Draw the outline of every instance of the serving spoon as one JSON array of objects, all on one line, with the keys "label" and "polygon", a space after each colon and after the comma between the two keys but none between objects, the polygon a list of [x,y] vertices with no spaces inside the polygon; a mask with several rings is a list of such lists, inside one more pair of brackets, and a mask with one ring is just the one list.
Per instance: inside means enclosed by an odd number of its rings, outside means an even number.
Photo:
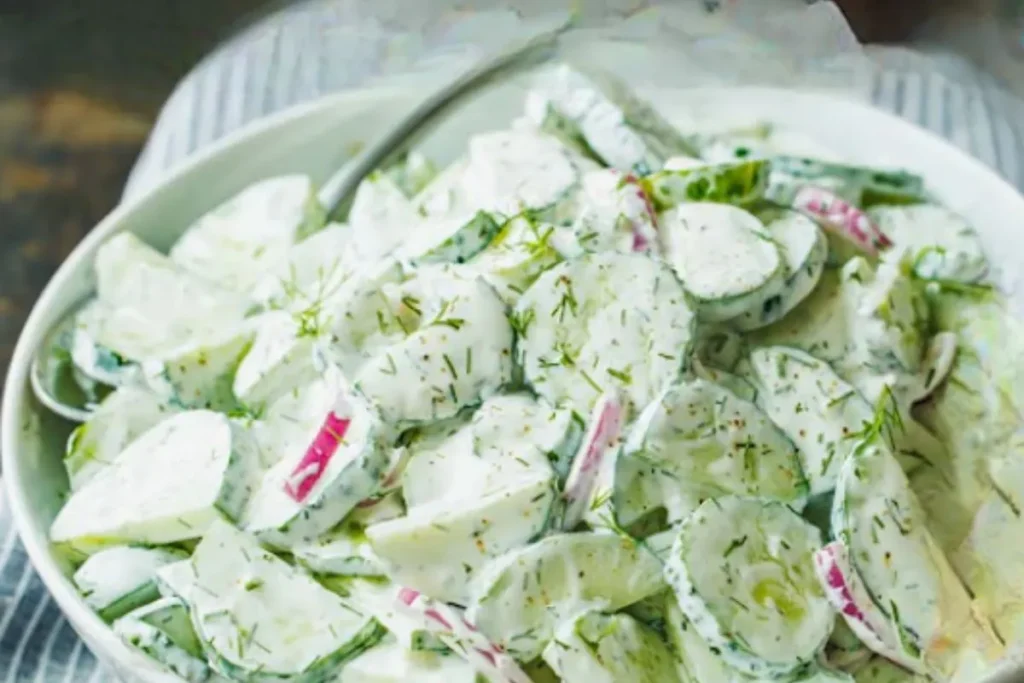
[{"label": "serving spoon", "polygon": [[[316,196],[329,217],[349,203],[359,185],[371,172],[399,158],[427,134],[453,109],[475,93],[499,80],[544,62],[555,53],[559,39],[571,28],[571,21],[566,21],[556,26],[535,34],[498,52],[458,75],[415,107],[388,132],[358,154],[324,183]],[[41,404],[56,414],[72,422],[83,422],[89,419],[96,407],[96,400],[76,382],[71,354],[76,316],[83,304],[79,304],[63,317],[46,334],[32,361],[29,374],[31,389]]]}]

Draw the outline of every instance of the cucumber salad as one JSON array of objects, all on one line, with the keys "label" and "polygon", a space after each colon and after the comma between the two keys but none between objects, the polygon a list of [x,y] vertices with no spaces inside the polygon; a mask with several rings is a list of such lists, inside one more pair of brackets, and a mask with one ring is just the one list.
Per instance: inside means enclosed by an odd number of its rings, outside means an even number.
[{"label": "cucumber salad", "polygon": [[442,170],[418,152],[365,178],[345,216],[328,218],[303,176],[273,177],[252,185],[191,225],[165,255],[128,233],[110,238],[95,258],[96,296],[78,312],[67,353],[82,389],[95,397],[90,419],[70,436],[65,459],[71,489],[49,532],[77,568],[72,579],[86,602],[130,645],[185,682],[677,683],[974,681],[1024,640],[1024,430],[1024,358],[1019,327],[992,286],[977,233],[910,172],[851,165],[825,151],[810,159],[770,125],[707,132],[677,130],[649,106],[604,77],[560,66],[541,73],[512,127],[469,137],[461,157]]}]

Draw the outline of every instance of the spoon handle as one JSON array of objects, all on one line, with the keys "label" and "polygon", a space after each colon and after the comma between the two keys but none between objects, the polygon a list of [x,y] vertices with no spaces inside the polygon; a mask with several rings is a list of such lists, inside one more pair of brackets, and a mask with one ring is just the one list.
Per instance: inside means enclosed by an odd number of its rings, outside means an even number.
[{"label": "spoon handle", "polygon": [[320,203],[331,216],[349,200],[361,181],[374,170],[386,165],[411,147],[455,106],[473,94],[497,80],[544,61],[553,54],[559,38],[570,28],[571,22],[567,21],[552,29],[542,32],[503,50],[466,71],[432,94],[417,106],[386,134],[356,156],[354,160],[332,175],[324,184],[317,195]]}]

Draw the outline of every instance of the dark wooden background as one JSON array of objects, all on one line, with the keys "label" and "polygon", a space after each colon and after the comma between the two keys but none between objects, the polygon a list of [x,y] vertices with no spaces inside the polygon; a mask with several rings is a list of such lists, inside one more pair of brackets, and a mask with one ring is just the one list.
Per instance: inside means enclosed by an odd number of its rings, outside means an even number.
[{"label": "dark wooden background", "polygon": [[[280,2],[261,0],[0,0],[0,372],[6,373],[7,362],[27,312],[57,265],[78,241],[117,201],[124,179],[141,146],[160,105],[178,79],[213,46]],[[839,0],[863,39],[901,39],[931,6],[946,0]]]}]

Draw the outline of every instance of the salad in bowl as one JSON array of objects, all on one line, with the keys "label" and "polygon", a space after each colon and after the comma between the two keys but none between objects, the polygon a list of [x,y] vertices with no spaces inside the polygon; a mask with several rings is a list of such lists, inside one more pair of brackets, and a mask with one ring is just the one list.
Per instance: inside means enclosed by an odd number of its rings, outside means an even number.
[{"label": "salad in bowl", "polygon": [[91,405],[64,454],[70,490],[48,533],[52,544],[75,564],[73,582],[83,598],[125,643],[184,681],[650,682],[667,683],[974,680],[1013,652],[1023,635],[1017,576],[1024,483],[1014,371],[991,346],[1017,324],[994,286],[977,231],[913,173],[794,153],[785,134],[766,125],[703,134],[677,128],[615,81],[560,65],[539,75],[513,125],[469,137],[458,161],[441,170],[419,152],[364,179],[342,223],[328,219],[305,175],[276,176],[257,182],[193,223],[165,254],[127,232],[108,239],[95,256],[96,295],[77,311],[64,353]]}]

